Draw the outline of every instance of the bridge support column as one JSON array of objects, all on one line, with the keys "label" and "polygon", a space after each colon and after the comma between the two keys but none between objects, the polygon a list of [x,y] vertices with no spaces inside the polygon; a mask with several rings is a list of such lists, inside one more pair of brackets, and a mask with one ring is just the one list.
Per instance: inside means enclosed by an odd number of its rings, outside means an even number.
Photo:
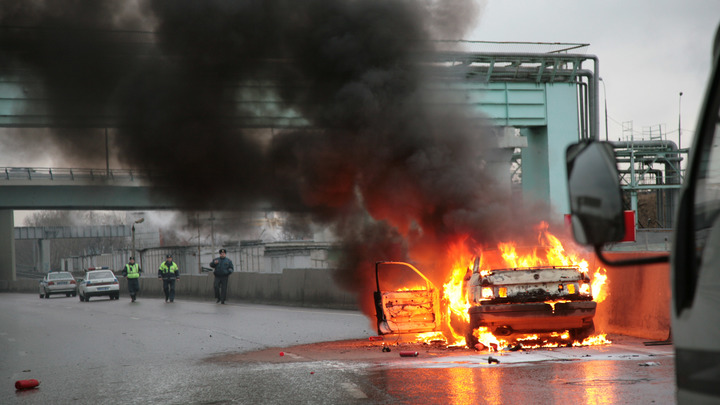
[{"label": "bridge support column", "polygon": [[541,201],[548,201],[556,214],[570,213],[568,197],[565,152],[568,145],[578,140],[580,124],[578,118],[578,103],[569,103],[565,100],[577,100],[575,84],[546,84],[546,106],[547,123],[545,127],[536,126],[522,129],[521,133],[528,138],[528,148],[522,149],[522,180],[523,192]]},{"label": "bridge support column", "polygon": [[50,272],[50,239],[38,239],[38,248],[39,246],[38,253],[39,257],[38,257],[40,265],[39,269],[41,273],[45,273]]},{"label": "bridge support column", "polygon": [[15,256],[14,220],[14,210],[0,210],[0,280],[16,281]]}]

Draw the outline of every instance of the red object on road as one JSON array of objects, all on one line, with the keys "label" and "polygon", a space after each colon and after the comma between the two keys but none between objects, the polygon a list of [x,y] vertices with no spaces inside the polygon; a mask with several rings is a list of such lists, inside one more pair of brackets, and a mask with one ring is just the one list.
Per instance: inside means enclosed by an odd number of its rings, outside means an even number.
[{"label": "red object on road", "polygon": [[381,336],[370,336],[369,339],[371,341],[382,341],[383,339],[383,337]]},{"label": "red object on road", "polygon": [[15,386],[17,390],[31,389],[36,387],[39,385],[39,381],[35,379],[29,379],[25,380],[20,380],[16,381]]},{"label": "red object on road", "polygon": [[414,351],[400,351],[399,353],[401,357],[416,357],[418,356],[418,352]]}]

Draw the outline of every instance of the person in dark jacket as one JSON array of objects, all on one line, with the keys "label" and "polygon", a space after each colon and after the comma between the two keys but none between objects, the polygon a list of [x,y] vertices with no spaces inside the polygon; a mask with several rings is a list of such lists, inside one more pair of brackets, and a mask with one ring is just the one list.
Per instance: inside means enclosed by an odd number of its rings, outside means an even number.
[{"label": "person in dark jacket", "polygon": [[216,301],[222,304],[225,304],[229,275],[234,271],[234,267],[232,261],[226,257],[226,249],[220,249],[219,252],[220,256],[216,258],[209,264],[214,269],[213,274],[215,278],[214,283],[214,290]]},{"label": "person in dark jacket", "polygon": [[175,284],[178,279],[179,281],[179,269],[176,263],[173,262],[172,255],[167,254],[165,261],[161,264],[158,270],[158,278],[163,280],[163,289],[165,296],[165,302],[174,302],[175,292]]},{"label": "person in dark jacket", "polygon": [[136,295],[139,290],[139,281],[140,273],[142,273],[142,269],[135,263],[135,259],[131,256],[128,263],[125,266],[121,274],[127,279],[127,286],[129,294],[131,298],[131,302],[136,302]]}]

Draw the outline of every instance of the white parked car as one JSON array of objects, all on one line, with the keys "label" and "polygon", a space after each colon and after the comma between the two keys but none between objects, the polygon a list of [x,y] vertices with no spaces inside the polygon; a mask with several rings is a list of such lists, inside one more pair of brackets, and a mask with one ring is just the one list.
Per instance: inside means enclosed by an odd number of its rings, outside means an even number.
[{"label": "white parked car", "polygon": [[93,268],[89,268],[84,278],[79,280],[78,287],[78,295],[81,302],[88,302],[90,297],[103,296],[107,296],[111,299],[119,299],[119,282],[113,271],[106,267],[97,267]]},{"label": "white parked car", "polygon": [[46,274],[45,276],[39,283],[39,298],[50,298],[50,294],[64,294],[68,297],[72,296],[76,296],[77,288],[77,283],[71,273],[56,271]]}]

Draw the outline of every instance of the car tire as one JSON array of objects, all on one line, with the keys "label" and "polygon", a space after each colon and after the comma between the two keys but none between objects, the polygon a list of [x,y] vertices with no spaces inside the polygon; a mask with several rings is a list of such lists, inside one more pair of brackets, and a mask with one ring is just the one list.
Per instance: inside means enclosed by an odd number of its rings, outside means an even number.
[{"label": "car tire", "polygon": [[47,292],[45,292],[45,298],[48,299],[50,298],[50,294]]},{"label": "car tire", "polygon": [[570,338],[574,341],[576,341],[580,343],[587,338],[591,336],[595,333],[594,323],[592,320],[589,324],[581,328],[574,329],[570,330]]},{"label": "car tire", "polygon": [[477,338],[474,336],[473,332],[473,328],[469,327],[468,326],[468,330],[466,333],[466,346],[470,349],[477,350],[476,346],[479,342]]},{"label": "car tire", "polygon": [[44,298],[44,294],[43,293],[39,293],[39,297],[40,299]]}]

